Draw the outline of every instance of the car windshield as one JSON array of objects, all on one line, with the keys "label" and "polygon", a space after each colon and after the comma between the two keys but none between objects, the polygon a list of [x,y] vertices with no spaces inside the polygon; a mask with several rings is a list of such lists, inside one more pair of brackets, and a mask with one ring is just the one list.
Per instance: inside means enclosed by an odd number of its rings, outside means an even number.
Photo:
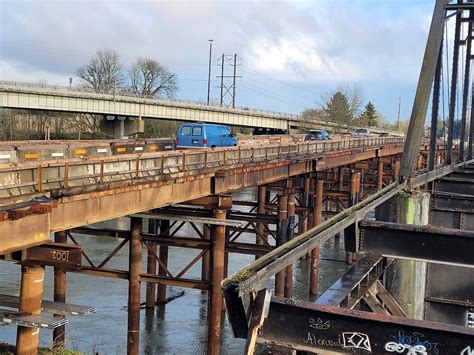
[{"label": "car windshield", "polygon": [[356,133],[367,133],[367,130],[365,129],[356,129]]}]

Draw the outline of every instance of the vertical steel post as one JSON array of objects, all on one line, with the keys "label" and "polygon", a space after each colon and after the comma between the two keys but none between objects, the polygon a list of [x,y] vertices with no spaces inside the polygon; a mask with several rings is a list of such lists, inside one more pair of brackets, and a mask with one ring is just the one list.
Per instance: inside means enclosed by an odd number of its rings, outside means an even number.
[{"label": "vertical steel post", "polygon": [[[349,192],[350,192],[349,206],[353,206],[359,202],[360,192],[360,173],[352,173],[351,175]],[[346,252],[346,264],[349,265],[353,264],[356,260],[356,254],[352,252]]]},{"label": "vertical steel post", "polygon": [[[202,281],[209,281],[210,279],[210,256],[211,252],[209,251],[204,254],[202,258],[201,273],[201,277]],[[203,235],[205,240],[210,240],[211,238],[211,230],[209,225],[207,224],[203,224]]]},{"label": "vertical steel post", "polygon": [[470,119],[470,123],[469,128],[470,126],[469,135],[468,150],[467,159],[470,160],[473,158],[474,138],[474,82],[471,89],[471,106]]},{"label": "vertical steel post", "polygon": [[141,241],[142,219],[133,217],[131,219],[131,225],[129,247],[129,279],[128,302],[128,318],[127,341],[127,354],[132,355],[139,355],[139,337],[140,315],[140,275],[142,267],[142,252]]},{"label": "vertical steel post", "polygon": [[[66,273],[62,268],[54,267],[54,301],[64,303],[66,302],[66,288],[67,284]],[[65,343],[65,326],[63,325],[58,327],[53,330],[53,342],[55,348],[63,347]],[[67,237],[65,231],[59,231],[61,232],[56,232],[54,237],[56,243],[67,243]]]},{"label": "vertical steel post", "polygon": [[[167,267],[168,263],[168,246],[159,245],[159,258],[164,266]],[[158,284],[157,291],[157,302],[162,302],[166,300],[166,284]],[[160,234],[163,236],[168,236],[170,232],[170,220],[160,220]],[[167,276],[165,268],[161,265],[159,266],[158,275],[161,276]]]},{"label": "vertical steel post", "polygon": [[[407,136],[405,142],[403,156],[403,160],[401,164],[400,175],[406,177],[410,176],[413,171],[418,153],[430,95],[433,81],[436,69],[437,61],[443,35],[445,10],[448,0],[436,0],[431,24],[419,79],[412,111],[409,124]],[[455,95],[452,90],[451,95]]]},{"label": "vertical steel post", "polygon": [[[288,196],[288,206],[287,210],[288,216],[288,223],[287,236],[286,241],[292,240],[294,236],[295,218],[295,193],[291,192]],[[286,273],[284,294],[286,298],[291,298],[293,294],[293,264],[291,264],[286,266]]]},{"label": "vertical steel post", "polygon": [[393,167],[393,179],[394,181],[398,180],[400,172],[400,160],[396,159],[393,164],[392,169]]},{"label": "vertical steel post", "polygon": [[[146,242],[149,243],[149,250],[147,247],[147,274],[155,275],[157,272],[157,260],[154,258],[157,253],[157,244],[154,242]],[[146,283],[146,308],[150,309],[155,307],[156,295],[156,283]],[[148,233],[153,234],[158,234],[158,225],[157,220],[153,219],[149,219],[148,224]]]},{"label": "vertical steel post", "polygon": [[343,191],[344,177],[344,169],[343,167],[339,167],[338,172],[338,191]]},{"label": "vertical steel post", "polygon": [[[464,75],[463,96],[462,108],[461,125],[460,144],[458,161],[465,161],[465,153],[466,131],[467,111],[467,107],[469,90],[471,55],[471,44],[473,25],[472,21],[474,20],[473,16],[474,12],[473,10],[470,10],[469,15],[470,21],[468,25],[468,29],[466,41],[466,54]],[[473,129],[471,126],[471,130]]]},{"label": "vertical steel post", "polygon": [[378,163],[377,183],[377,191],[380,191],[383,187],[383,175],[384,169],[383,171],[384,165],[384,163],[383,162],[379,160]]},{"label": "vertical steel post", "polygon": [[[319,270],[320,246],[316,246],[318,247],[313,248],[311,252],[310,282],[310,294],[315,296],[318,292]],[[321,223],[322,215],[323,194],[324,180],[317,180],[316,184],[315,199],[313,215],[313,227],[315,227]]]},{"label": "vertical steel post", "polygon": [[428,167],[429,171],[434,170],[436,163],[435,161],[437,145],[437,128],[439,113],[439,101],[441,80],[442,68],[442,57],[443,53],[442,48],[442,44],[439,52],[437,65],[435,74],[433,87],[432,108],[431,122],[430,141],[430,149],[428,163]]},{"label": "vertical steel post", "polygon": [[[278,218],[278,222],[276,244],[277,247],[285,243],[287,238],[288,222],[287,215],[288,199],[288,195],[282,191],[278,198],[278,206],[277,210]],[[285,277],[285,270],[282,270],[275,275],[275,296],[280,297],[284,297]]]},{"label": "vertical steel post", "polygon": [[[44,279],[44,266],[29,266],[23,265],[21,271],[22,272],[21,279],[20,297],[19,312],[27,314],[40,314],[41,308]],[[39,337],[39,330],[40,329],[20,326],[17,329],[16,350],[16,354],[27,355],[33,355],[37,354]]]},{"label": "vertical steel post", "polygon": [[[209,301],[208,305],[209,309],[208,330],[208,349],[207,353],[211,355],[219,355],[221,331],[222,303],[221,284],[224,277],[224,262],[225,240],[225,226],[217,225],[213,225],[211,228],[212,249],[211,254],[212,263],[211,284],[211,288],[209,294]],[[226,210],[222,209],[213,209],[213,218],[225,220],[226,216]]]},{"label": "vertical steel post", "polygon": [[[260,185],[258,186],[257,197],[257,213],[260,214],[265,214],[265,208],[267,193],[267,187],[264,185]],[[257,222],[256,240],[256,244],[259,245],[263,245],[264,243],[264,224],[260,222]],[[257,259],[258,257],[256,254],[255,258]]]},{"label": "vertical steel post", "polygon": [[457,13],[456,18],[453,49],[453,58],[451,84],[449,111],[448,122],[447,165],[451,164],[453,159],[453,151],[452,147],[453,145],[454,123],[454,119],[456,107],[456,100],[458,73],[458,69],[460,41],[460,32],[461,26],[462,12],[461,11]]}]

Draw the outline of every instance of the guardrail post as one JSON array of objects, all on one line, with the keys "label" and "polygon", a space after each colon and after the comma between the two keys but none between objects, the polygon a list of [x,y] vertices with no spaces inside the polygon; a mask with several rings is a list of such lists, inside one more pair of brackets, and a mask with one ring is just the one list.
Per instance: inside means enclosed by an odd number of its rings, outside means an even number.
[{"label": "guardrail post", "polygon": [[42,167],[40,163],[37,168],[37,188],[38,192],[42,192],[43,191],[42,178],[43,174],[42,171]]},{"label": "guardrail post", "polygon": [[64,167],[64,179],[63,186],[64,188],[68,188],[69,184],[69,164],[66,163]]}]

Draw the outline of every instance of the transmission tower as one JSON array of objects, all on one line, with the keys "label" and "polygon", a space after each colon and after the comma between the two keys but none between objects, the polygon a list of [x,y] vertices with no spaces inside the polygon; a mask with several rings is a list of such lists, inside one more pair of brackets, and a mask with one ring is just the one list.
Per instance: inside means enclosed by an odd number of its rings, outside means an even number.
[{"label": "transmission tower", "polygon": [[[220,58],[219,56],[217,63],[221,66],[221,75],[216,77],[220,80],[220,106],[230,107],[235,108],[236,88],[236,78],[242,78],[236,75],[236,69],[238,65],[241,65],[241,58],[237,54],[231,55],[227,55],[223,54]],[[225,67],[233,67],[233,75],[225,75]]]}]

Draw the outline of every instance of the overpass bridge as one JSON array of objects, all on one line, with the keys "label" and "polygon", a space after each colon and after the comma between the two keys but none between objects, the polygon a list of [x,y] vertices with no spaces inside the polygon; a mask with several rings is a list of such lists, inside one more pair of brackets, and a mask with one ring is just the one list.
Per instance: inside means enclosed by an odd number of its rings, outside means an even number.
[{"label": "overpass bridge", "polygon": [[[113,129],[117,138],[133,133],[138,132],[140,119],[159,119],[183,121],[218,123],[234,126],[271,129],[287,132],[291,129],[297,129],[302,123],[299,115],[244,108],[229,108],[196,102],[177,100],[164,100],[139,98],[135,96],[127,96],[123,93],[115,95],[96,93],[86,89],[72,88],[35,84],[0,81],[0,107],[15,109],[40,110],[102,115],[113,122],[110,123],[119,127]],[[334,129],[338,124],[322,121],[314,121],[314,128],[323,128]],[[399,133],[374,128],[370,130],[376,133],[388,132],[399,137]]]}]

